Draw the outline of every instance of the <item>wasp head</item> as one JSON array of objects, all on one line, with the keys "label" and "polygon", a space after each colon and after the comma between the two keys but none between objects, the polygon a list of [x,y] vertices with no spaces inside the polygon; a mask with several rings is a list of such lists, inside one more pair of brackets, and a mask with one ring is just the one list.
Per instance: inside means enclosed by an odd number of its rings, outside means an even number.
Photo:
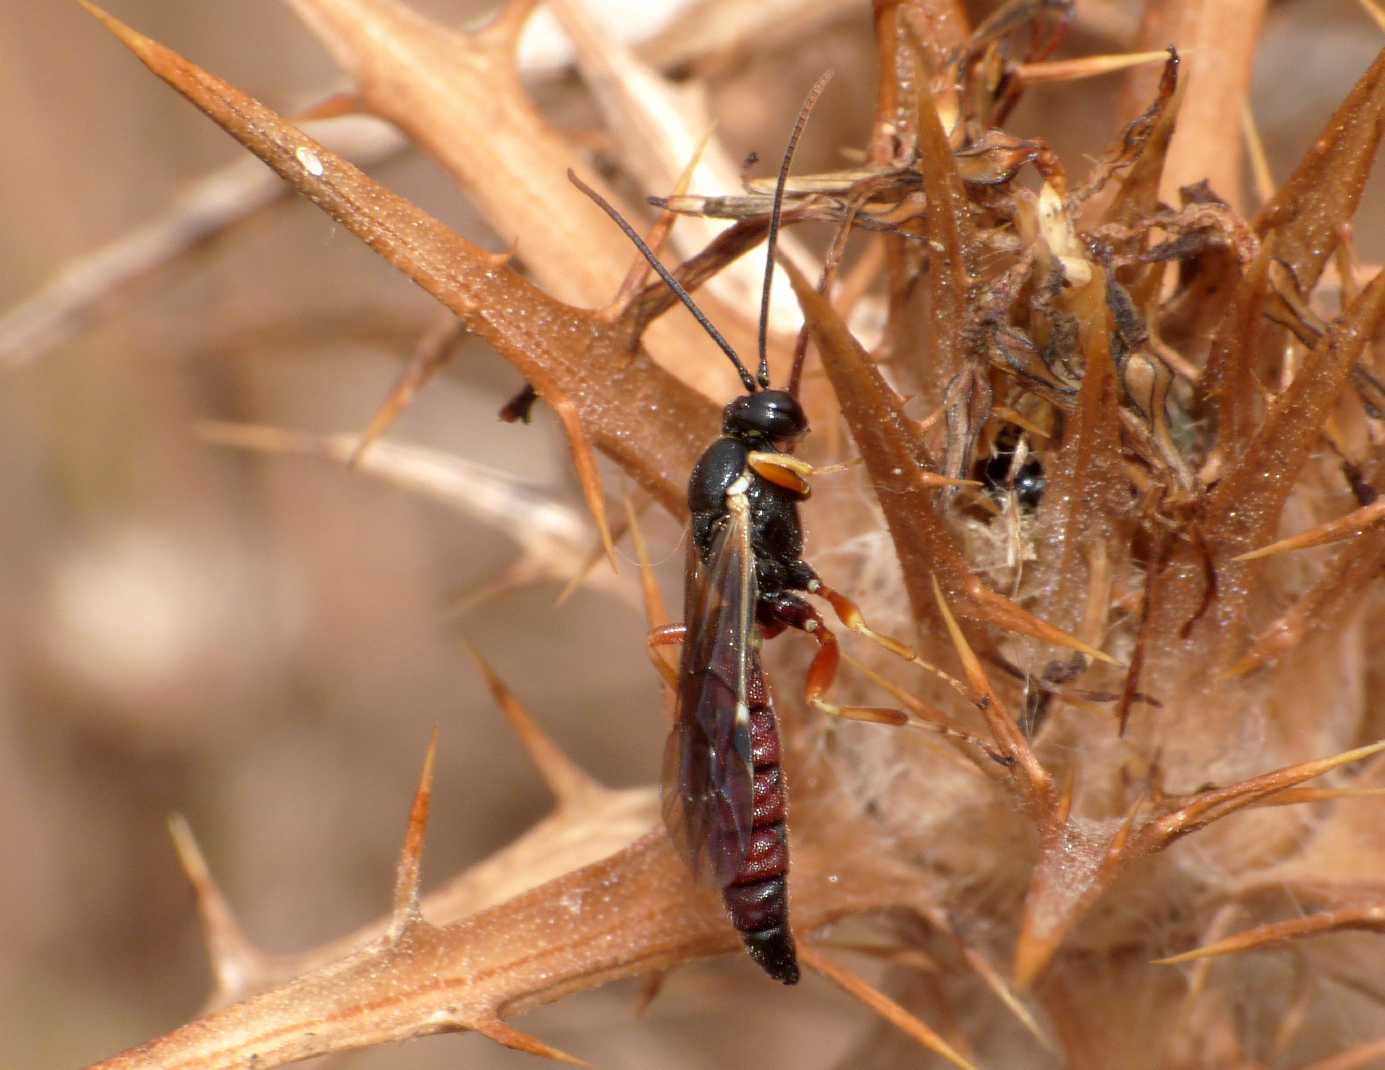
[{"label": "wasp head", "polygon": [[723,433],[733,437],[757,441],[786,442],[798,438],[808,430],[807,419],[797,399],[785,390],[762,390],[739,396],[725,407],[723,415]]}]

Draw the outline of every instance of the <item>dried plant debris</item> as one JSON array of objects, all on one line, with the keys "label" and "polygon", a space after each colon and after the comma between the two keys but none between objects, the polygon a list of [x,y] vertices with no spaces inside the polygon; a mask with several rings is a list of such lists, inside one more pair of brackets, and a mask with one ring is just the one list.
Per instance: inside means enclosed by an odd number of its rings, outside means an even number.
[{"label": "dried plant debris", "polygon": [[[1324,865],[1316,876],[1321,910],[1232,930],[1228,902],[1249,903],[1247,869],[1351,855],[1385,867],[1377,823],[1350,816],[1377,804],[1370,763],[1350,785],[1338,779],[1382,750],[1361,677],[1382,632],[1375,589],[1385,557],[1376,490],[1385,478],[1385,397],[1374,344],[1385,314],[1385,274],[1358,271],[1347,240],[1381,137],[1385,54],[1362,77],[1290,178],[1254,220],[1237,213],[1241,192],[1185,179],[1196,154],[1219,151],[1205,113],[1175,138],[1195,80],[1172,47],[1153,86],[1096,162],[1062,161],[1042,138],[1005,129],[1027,85],[1125,72],[1134,87],[1151,54],[1054,59],[1077,6],[1052,0],[1002,2],[974,30],[953,0],[893,0],[873,5],[878,85],[866,144],[841,146],[846,167],[790,179],[782,223],[830,248],[818,279],[782,260],[804,315],[811,421],[863,461],[864,480],[821,478],[811,524],[862,586],[898,561],[869,593],[871,614],[917,634],[893,662],[847,662],[856,684],[877,682],[906,710],[888,722],[926,731],[826,730],[809,714],[785,728],[785,761],[794,767],[793,915],[804,963],[950,1065],[983,1066],[1019,1034],[1040,1066],[1156,1066],[1102,1022],[1142,984],[1187,1034],[1148,1049],[1174,1057],[1212,1039],[1245,1062],[1284,1055],[1300,1027],[1257,1035],[1264,1018],[1299,1022],[1332,993],[1313,935],[1380,932],[1380,894]],[[262,104],[83,1],[144,64],[447,309],[362,439],[295,440],[258,429],[213,428],[214,438],[269,450],[311,449],[400,477],[406,455],[376,440],[465,332],[488,343],[531,383],[509,411],[520,418],[537,397],[559,413],[604,551],[615,562],[597,450],[680,520],[689,468],[716,431],[718,402],[663,369],[695,369],[703,352],[662,318],[675,302],[562,177],[579,154],[536,110],[515,73],[513,47],[532,3],[512,2],[488,29],[457,34],[390,0],[295,0],[297,8],[357,80],[357,106],[390,118],[443,161],[498,232],[517,234],[535,282],[373,180]],[[246,945],[182,825],[177,837],[204,912],[227,1006],[100,1066],[266,1066],[435,1032],[473,1030],[519,1051],[578,1061],[507,1023],[526,1010],[620,977],[655,976],[738,944],[715,899],[694,890],[654,818],[653,792],[614,793],[572,767],[483,660],[480,669],[559,798],[555,814],[510,848],[420,902],[417,885],[433,753],[413,808],[391,916],[347,941],[291,961],[273,962]],[[629,170],[668,176],[655,244],[685,215],[733,221],[672,272],[689,291],[706,285],[765,239],[773,183],[751,178],[741,190],[695,188],[690,148]],[[632,83],[599,88],[628,153],[640,123],[656,113],[666,137],[725,156],[697,114],[680,127],[670,85],[658,82],[657,109],[630,88],[648,69],[585,43],[586,75]],[[905,961],[944,963],[907,983],[870,985],[832,959],[814,929],[864,914]],[[1297,994],[1248,992],[1243,952],[1293,942],[1304,966]],[[531,578],[584,571],[568,530],[529,547]],[[994,1034],[953,1013],[954,974],[987,995]],[[1186,928],[1201,949],[1170,957],[1150,941],[1162,922]],[[1224,955],[1179,991],[1157,964]],[[1259,17],[1224,28],[1237,55],[1253,54]],[[754,311],[731,310],[729,332],[745,339]],[[657,624],[665,613],[644,568],[644,598]],[[1356,1057],[1321,1040],[1304,1058]],[[1227,1001],[1263,1000],[1259,1015],[1231,1014]],[[863,337],[852,314],[869,305],[877,322]],[[782,697],[798,688],[766,655]],[[1175,207],[1162,198],[1171,176],[1183,184]],[[1286,551],[1333,543],[1317,556]]]}]

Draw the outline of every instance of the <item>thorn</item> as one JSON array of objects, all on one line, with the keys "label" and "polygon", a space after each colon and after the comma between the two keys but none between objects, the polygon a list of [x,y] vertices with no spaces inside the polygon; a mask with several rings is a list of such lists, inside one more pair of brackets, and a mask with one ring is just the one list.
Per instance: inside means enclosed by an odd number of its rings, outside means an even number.
[{"label": "thorn", "polygon": [[213,877],[188,821],[182,814],[174,813],[168,817],[168,828],[181,865],[194,891],[207,949],[217,980],[218,992],[232,998],[238,998],[248,991],[254,979],[263,973],[262,957],[245,936],[230,906]]},{"label": "thorn", "polygon": [[635,1017],[643,1018],[654,1001],[661,992],[668,975],[667,971],[655,971],[644,976],[641,983],[639,994],[635,1009]]},{"label": "thorn", "polygon": [[1385,787],[1366,788],[1341,787],[1343,788],[1304,788],[1288,789],[1266,798],[1259,804],[1264,807],[1295,805],[1306,803],[1345,799],[1378,797],[1385,796]]},{"label": "thorn", "polygon": [[435,725],[426,753],[418,786],[411,807],[407,829],[397,868],[392,915],[388,935],[392,942],[398,942],[408,929],[422,919],[419,906],[421,865],[432,798],[432,788],[439,731]]},{"label": "thorn", "polygon": [[1126,70],[1133,67],[1156,62],[1162,63],[1168,60],[1168,50],[1118,54],[1102,54],[1072,59],[1019,64],[1017,74],[1023,82],[1030,85],[1058,82],[1071,82]]},{"label": "thorn", "polygon": [[[638,524],[637,511],[627,495],[624,502],[627,524],[638,561],[642,595],[648,625],[651,630],[669,624],[669,614],[653,572],[642,530]],[[646,497],[640,505],[647,506],[650,500]]]},{"label": "thorn", "polygon": [[[430,449],[380,441],[361,460],[361,469],[405,490],[424,495],[485,524],[505,530],[519,540],[522,557],[501,575],[464,596],[458,613],[517,584],[568,576],[580,544],[585,545],[587,523],[581,513],[553,502],[539,489],[511,474]],[[339,434],[322,435],[262,425],[199,421],[194,425],[201,440],[224,446],[272,454],[299,455],[344,464],[358,446],[358,436]],[[517,516],[525,522],[516,526]]]},{"label": "thorn", "polygon": [[578,411],[571,401],[547,385],[544,389],[544,398],[559,417],[567,436],[580,483],[590,512],[599,532],[606,555],[614,572],[619,572],[615,551],[614,541],[608,522],[602,483],[590,442],[583,429]]},{"label": "thorn", "polygon": [[1021,428],[1032,436],[1041,438],[1047,441],[1053,439],[1053,431],[1045,429],[1016,410],[1007,406],[996,405],[992,409],[992,416]]},{"label": "thorn", "polygon": [[[1306,959],[1296,955],[1293,961],[1294,983],[1294,994],[1284,1011],[1280,1013],[1274,1036],[1266,1052],[1266,1064],[1270,1066],[1283,1065],[1285,1053],[1306,1024],[1311,1021],[1311,1010],[1319,992],[1319,979]],[[1211,960],[1203,964],[1204,972],[1210,971]]]},{"label": "thorn", "polygon": [[[554,579],[552,567],[526,548],[517,559],[490,578],[466,590],[449,595],[442,610],[447,617],[453,619],[460,618],[493,599],[532,584]],[[604,551],[597,550],[596,561],[604,560]]]},{"label": "thorn", "polygon": [[962,1070],[976,1070],[974,1064],[950,1046],[943,1038],[906,1009],[880,992],[855,973],[823,956],[812,946],[801,940],[798,946],[798,958],[803,965],[821,974],[851,996],[914,1039],[927,1049],[941,1056]]},{"label": "thorn", "polygon": [[[562,607],[577,591],[581,589],[596,567],[603,561],[607,560],[606,548],[598,541],[597,546],[580,565],[576,572],[569,578],[552,603],[555,610]],[[612,531],[613,538],[618,540],[624,533],[618,528]]]},{"label": "thorn", "polygon": [[125,24],[89,0],[78,0],[79,4],[90,14],[98,20],[115,36],[139,57],[143,58],[162,49],[156,42]]},{"label": "thorn", "polygon": [[967,595],[973,606],[974,614],[996,626],[1057,646],[1077,651],[1099,661],[1113,665],[1120,665],[1117,659],[1073,635],[1029,613],[1008,598],[977,583],[974,588],[968,588]]},{"label": "thorn", "polygon": [[1124,820],[1108,842],[1103,866],[1109,869],[1119,864],[1129,847],[1131,835],[1136,828],[1137,819],[1147,800],[1143,798],[1136,798],[1127,812]]},{"label": "thorn", "polygon": [[964,673],[970,688],[970,697],[975,702],[979,698],[994,698],[994,692],[979,661],[952,613],[935,575],[932,575],[933,592],[954,648],[963,666]]},{"label": "thorn", "polygon": [[[1187,991],[1183,1002],[1185,1009],[1201,997],[1207,988],[1211,970],[1211,958],[1200,961],[1190,972],[1187,979]],[[1222,939],[1241,910],[1240,904],[1226,903],[1217,910],[1207,928],[1204,938],[1214,941]]]},{"label": "thorn", "polygon": [[814,943],[820,949],[825,948],[850,954],[857,954],[939,976],[943,974],[942,968],[936,961],[920,948],[901,945],[888,945],[827,940],[819,940]]},{"label": "thorn", "polygon": [[1050,931],[1041,936],[1027,923],[1020,933],[1016,942],[1012,972],[1016,989],[1023,991],[1030,989],[1036,979],[1050,963],[1057,949],[1061,933]]},{"label": "thorn", "polygon": [[[554,609],[558,608],[565,604],[585,583],[600,562],[606,558],[606,549],[599,543],[595,550],[588,555],[577,570],[568,580],[554,601]],[[611,530],[612,538],[617,544],[630,529],[628,520],[617,524]],[[642,494],[635,508],[639,513],[645,511],[653,501],[646,496]]]},{"label": "thorn", "polygon": [[377,409],[347,462],[347,467],[354,470],[369,447],[385,433],[412,402],[416,395],[451,358],[454,347],[468,332],[464,323],[451,312],[443,310],[419,339],[410,358],[391,389]]},{"label": "thorn", "polygon": [[1248,98],[1243,102],[1241,116],[1243,135],[1246,143],[1251,171],[1257,196],[1261,205],[1268,204],[1276,195],[1276,185],[1260,130]]},{"label": "thorn", "polygon": [[1052,779],[1037,760],[1014,720],[1005,709],[992,688],[985,672],[952,613],[935,574],[931,576],[934,594],[947,630],[964,668],[964,674],[972,689],[971,697],[986,720],[997,747],[1005,758],[1024,771],[1024,783],[1032,802],[1040,802],[1040,812],[1051,811]]},{"label": "thorn", "polygon": [[338,92],[330,95],[290,118],[296,125],[304,122],[325,120],[349,116],[371,114],[362,95],[356,92]]},{"label": "thorn", "polygon": [[[624,313],[634,299],[642,290],[652,268],[643,256],[637,255],[612,302],[604,311],[607,316],[614,320]],[[714,122],[707,129],[685,165],[674,188],[673,197],[681,197],[685,195],[717,127]],[[679,214],[666,207],[648,232],[646,243],[656,254],[661,253],[663,244]]]},{"label": "thorn", "polygon": [[1364,907],[1358,906],[1255,927],[1196,949],[1153,961],[1154,965],[1175,965],[1207,958],[1258,949],[1310,936],[1345,930],[1358,930],[1385,932],[1385,905],[1376,904]]},{"label": "thorn", "polygon": [[518,239],[515,239],[507,249],[502,252],[484,254],[492,266],[497,267],[507,267],[517,254],[518,250]]},{"label": "thorn", "polygon": [[489,689],[552,793],[559,807],[583,805],[594,795],[604,793],[607,789],[570,761],[539,727],[533,718],[470,641],[462,641],[477,664]]},{"label": "thorn", "polygon": [[1258,802],[1339,767],[1385,751],[1385,739],[1371,745],[1351,750],[1326,758],[1286,767],[1249,779],[1228,787],[1203,792],[1189,804],[1158,819],[1141,831],[1142,854],[1163,849],[1175,840]]},{"label": "thorn", "polygon": [[1380,1038],[1373,1041],[1366,1042],[1322,1060],[1299,1066],[1296,1070],[1368,1070],[1373,1065],[1378,1065],[1377,1060],[1385,1055],[1385,1038]]},{"label": "thorn", "polygon": [[[993,761],[1007,765],[1010,760],[985,741],[969,733],[951,726],[946,715],[939,710],[926,704],[895,683],[849,655],[842,653],[842,660],[871,681],[898,699],[914,716],[907,719],[904,726],[936,732],[946,737],[977,748]],[[958,689],[963,696],[970,697],[964,685],[939,670],[935,670]],[[920,659],[914,659],[914,664],[927,665]]]},{"label": "thorn", "polygon": [[542,1057],[580,1067],[590,1067],[590,1063],[562,1051],[495,1018],[480,1020],[470,1026],[478,1033],[510,1049]]},{"label": "thorn", "polygon": [[1233,561],[1243,562],[1300,549],[1310,548],[1345,539],[1357,534],[1385,518],[1385,498],[1382,499],[1301,533],[1236,556]]},{"label": "thorn", "polygon": [[1375,0],[1359,0],[1360,5],[1368,16],[1373,20],[1382,31],[1385,31],[1385,10],[1382,10]]},{"label": "thorn", "polygon": [[508,0],[493,20],[472,36],[477,43],[483,43],[498,52],[509,53],[512,63],[517,59],[519,42],[529,19],[538,6],[538,0]]},{"label": "thorn", "polygon": [[1040,1026],[1029,1010],[986,958],[977,951],[959,940],[959,946],[964,959],[1021,1024],[1039,1043],[1045,1050],[1055,1055],[1060,1054],[1057,1045]]},{"label": "thorn", "polygon": [[1055,822],[1059,825],[1066,825],[1070,816],[1071,808],[1074,799],[1078,770],[1078,763],[1073,762],[1065,772],[1059,793],[1057,808],[1055,812]]}]

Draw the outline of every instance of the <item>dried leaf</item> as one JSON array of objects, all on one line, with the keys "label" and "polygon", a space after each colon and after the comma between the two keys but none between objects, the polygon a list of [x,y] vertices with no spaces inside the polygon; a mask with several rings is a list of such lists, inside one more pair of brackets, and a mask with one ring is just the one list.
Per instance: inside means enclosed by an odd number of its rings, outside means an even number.
[{"label": "dried leaf", "polygon": [[1253,440],[1210,495],[1204,531],[1217,558],[1231,557],[1263,543],[1276,526],[1284,503],[1365,346],[1385,314],[1385,272],[1379,273],[1349,310],[1302,364],[1289,388],[1276,401]]},{"label": "dried leaf", "polygon": [[[919,162],[927,204],[926,233],[929,256],[927,282],[930,331],[927,346],[918,350],[919,382],[947,383],[975,366],[965,342],[971,317],[970,290],[975,239],[971,222],[971,209],[949,142],[926,82],[921,79],[918,85],[919,102],[917,107]],[[961,475],[961,471],[948,471],[949,475]]]},{"label": "dried leaf", "polygon": [[844,417],[865,460],[897,548],[916,620],[934,619],[932,589],[934,575],[960,615],[1080,651],[1103,661],[1110,657],[1036,617],[983,585],[971,572],[961,552],[936,512],[934,488],[920,477],[932,466],[926,449],[897,397],[832,307],[800,273],[786,264],[811,332],[837,394]]},{"label": "dried leaf", "polygon": [[1336,245],[1341,227],[1353,219],[1385,128],[1385,54],[1384,50],[1339,108],[1300,165],[1255,220],[1256,231],[1264,238],[1274,237],[1277,255],[1289,268],[1303,293],[1311,293]]},{"label": "dried leaf", "polygon": [[1217,416],[1217,450],[1228,459],[1241,455],[1254,431],[1258,389],[1253,373],[1254,361],[1264,329],[1264,314],[1269,266],[1274,256],[1273,240],[1262,245],[1260,252],[1238,283],[1213,340],[1204,372],[1198,383],[1198,392],[1204,404],[1215,404]]}]

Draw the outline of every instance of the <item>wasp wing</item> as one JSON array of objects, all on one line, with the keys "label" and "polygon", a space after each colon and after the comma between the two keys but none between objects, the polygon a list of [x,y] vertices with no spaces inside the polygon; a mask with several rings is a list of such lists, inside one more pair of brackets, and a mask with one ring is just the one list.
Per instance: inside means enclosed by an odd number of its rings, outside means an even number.
[{"label": "wasp wing", "polygon": [[717,534],[705,567],[690,539],[685,606],[686,637],[682,648],[675,722],[664,754],[663,815],[670,834],[699,878],[722,888],[730,884],[748,853],[753,824],[753,775],[749,697],[752,675],[760,672],[752,645],[757,594],[748,518],[744,509],[732,508]]}]

